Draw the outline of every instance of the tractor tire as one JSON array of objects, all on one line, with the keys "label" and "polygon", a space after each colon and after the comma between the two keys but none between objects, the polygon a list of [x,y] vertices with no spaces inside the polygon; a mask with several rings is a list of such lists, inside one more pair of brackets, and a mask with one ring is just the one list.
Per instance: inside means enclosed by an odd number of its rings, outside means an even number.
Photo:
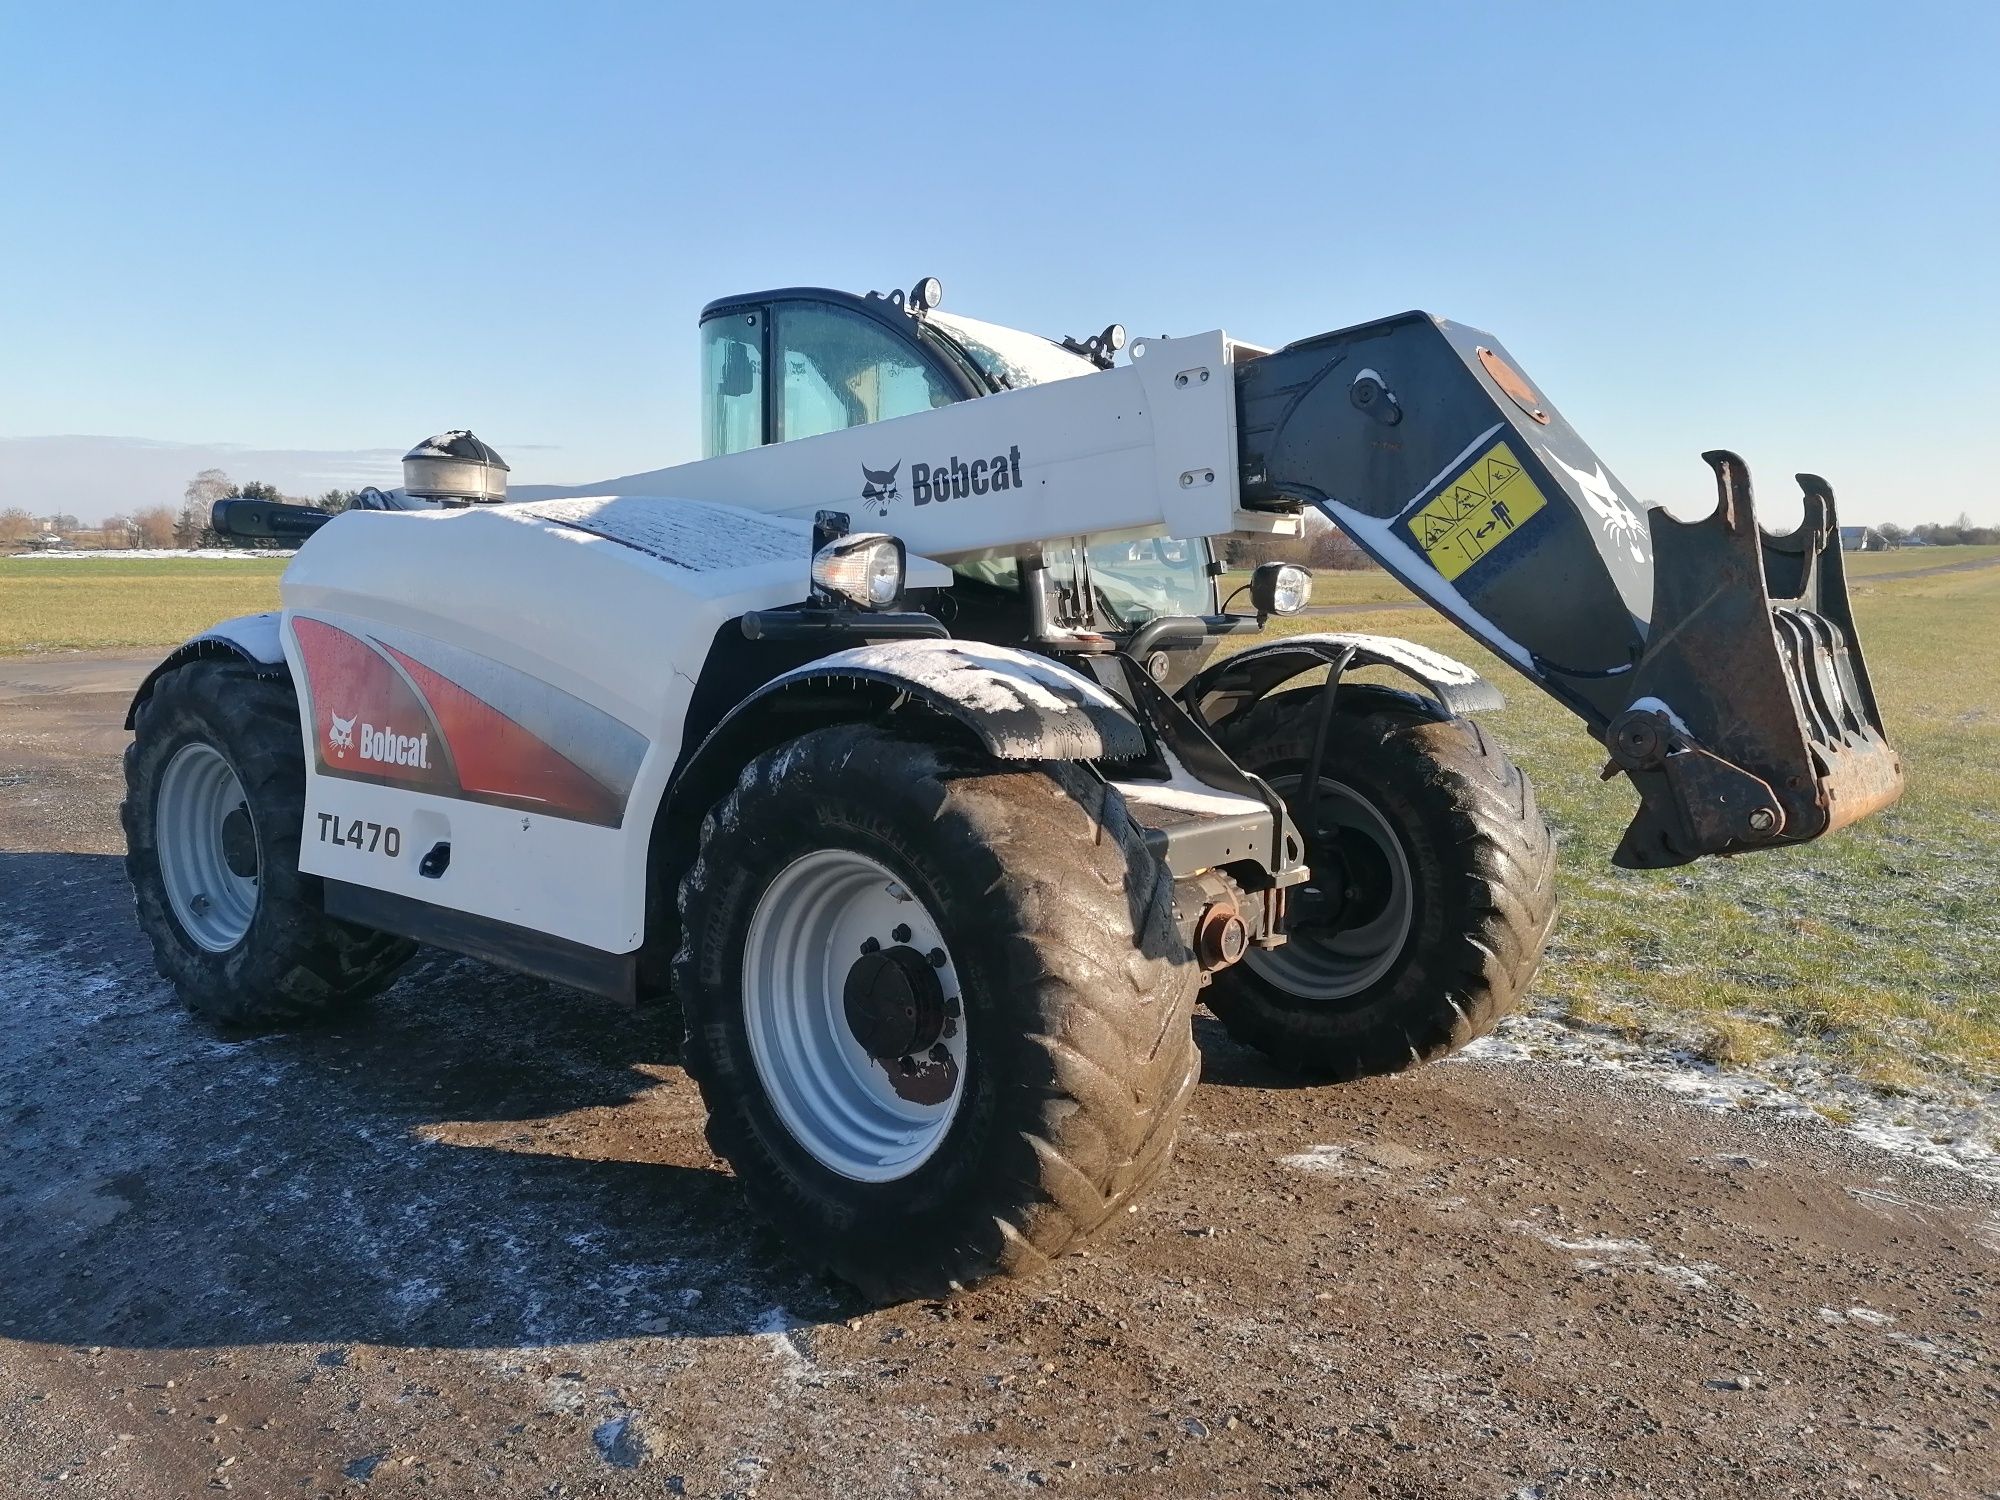
[{"label": "tractor tire", "polygon": [[1291,892],[1287,945],[1254,950],[1239,964],[1215,974],[1204,999],[1232,1036],[1292,1071],[1328,1081],[1391,1073],[1447,1054],[1490,1032],[1521,1000],[1531,982],[1556,914],[1554,845],[1527,778],[1474,721],[1441,717],[1425,700],[1368,684],[1342,686],[1327,728],[1315,833],[1299,803],[1322,708],[1319,688],[1268,697],[1221,727],[1218,738],[1243,767],[1264,778],[1285,800],[1306,841],[1315,879]]},{"label": "tractor tire", "polygon": [[680,886],[683,940],[675,971],[687,1029],[684,1059],[709,1109],[708,1140],[791,1247],[880,1302],[946,1295],[995,1275],[1032,1273],[1104,1223],[1162,1172],[1200,1067],[1190,1020],[1200,976],[1173,922],[1171,877],[1149,852],[1117,793],[1082,767],[1059,763],[998,764],[979,755],[856,723],[816,731],[757,757],[704,823],[699,856]]},{"label": "tractor tire", "polygon": [[152,945],[157,970],[191,1013],[232,1028],[269,1029],[327,1014],[385,989],[416,944],[329,918],[322,909],[321,881],[298,870],[304,811],[305,768],[298,708],[290,682],[235,661],[203,658],[163,674],[137,713],[134,738],[124,754],[127,794],[120,811],[127,842],[126,864],[141,928]]}]

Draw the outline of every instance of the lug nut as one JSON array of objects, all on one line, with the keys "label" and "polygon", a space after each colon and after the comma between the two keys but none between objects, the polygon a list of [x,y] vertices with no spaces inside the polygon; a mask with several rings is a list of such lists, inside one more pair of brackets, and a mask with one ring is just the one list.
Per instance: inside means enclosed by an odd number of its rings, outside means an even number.
[{"label": "lug nut", "polygon": [[933,947],[927,955],[929,963],[934,967],[941,968],[947,963],[947,955],[941,947]]},{"label": "lug nut", "polygon": [[900,924],[893,929],[892,938],[899,944],[905,944],[909,942],[912,936],[912,929],[906,924]]}]

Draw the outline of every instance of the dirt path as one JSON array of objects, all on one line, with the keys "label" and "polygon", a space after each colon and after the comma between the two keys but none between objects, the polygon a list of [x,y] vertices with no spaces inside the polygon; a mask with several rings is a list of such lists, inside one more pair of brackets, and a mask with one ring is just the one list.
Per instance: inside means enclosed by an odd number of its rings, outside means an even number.
[{"label": "dirt path", "polygon": [[10,1149],[0,1167],[0,1493],[177,1499],[229,1489],[248,1495],[1111,1495],[1600,1496],[1999,1496],[2000,1189],[1879,1154],[1825,1126],[1695,1111],[1662,1092],[1579,1069],[1458,1060],[1400,1078],[1338,1089],[1298,1089],[1201,1022],[1206,1075],[1170,1179],[1104,1240],[1039,1282],[873,1312],[793,1268],[752,1221],[703,1139],[661,1021],[445,956],[423,959],[369,1015],[342,1029],[232,1043],[188,1022],[152,975],[117,864],[117,728],[129,683],[103,660],[29,691],[11,662],[0,665],[0,1100]]},{"label": "dirt path", "polygon": [[1850,575],[1850,584],[1861,585],[1873,582],[1976,570],[1992,567],[2000,567],[2000,555],[1951,562]]}]

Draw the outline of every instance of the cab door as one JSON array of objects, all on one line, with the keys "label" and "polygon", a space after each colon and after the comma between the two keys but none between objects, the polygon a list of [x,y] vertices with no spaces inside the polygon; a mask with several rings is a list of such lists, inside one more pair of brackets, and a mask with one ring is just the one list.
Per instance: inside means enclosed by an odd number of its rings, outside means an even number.
[{"label": "cab door", "polygon": [[947,405],[981,393],[969,375],[921,340],[901,306],[886,304],[881,312],[864,300],[805,293],[775,296],[756,304],[736,304],[703,321],[703,451],[707,458],[769,443],[826,433]]}]

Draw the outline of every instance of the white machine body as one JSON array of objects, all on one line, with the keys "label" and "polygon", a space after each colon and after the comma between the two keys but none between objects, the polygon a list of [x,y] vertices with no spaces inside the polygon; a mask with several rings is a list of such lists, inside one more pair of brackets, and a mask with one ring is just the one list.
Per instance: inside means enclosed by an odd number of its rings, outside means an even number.
[{"label": "white machine body", "polygon": [[[611,953],[631,953],[645,939],[648,857],[655,817],[682,757],[690,701],[718,634],[749,613],[804,600],[814,512],[848,511],[856,528],[897,534],[909,549],[908,588],[948,586],[946,562],[1030,551],[1055,539],[1187,538],[1296,528],[1297,519],[1240,507],[1230,340],[1215,333],[1149,341],[1130,365],[503,506],[342,516],[315,533],[283,576],[280,639],[301,700],[307,774],[302,870]],[[1044,696],[1049,672],[1085,679],[1046,658],[1023,656],[1017,678]],[[1005,674],[1006,652],[991,647],[982,660]],[[896,472],[892,486],[871,482],[863,472]]]}]

